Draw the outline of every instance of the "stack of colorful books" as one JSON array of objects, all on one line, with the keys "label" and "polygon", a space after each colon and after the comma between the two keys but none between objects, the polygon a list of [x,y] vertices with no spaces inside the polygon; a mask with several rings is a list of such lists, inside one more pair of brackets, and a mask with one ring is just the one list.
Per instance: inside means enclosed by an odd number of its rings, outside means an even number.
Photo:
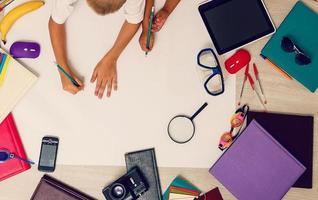
[{"label": "stack of colorful books", "polygon": [[0,53],[0,85],[1,87],[4,80],[7,70],[10,59],[11,58],[10,55],[4,53]]},{"label": "stack of colorful books", "polygon": [[163,196],[163,199],[166,200],[175,200],[179,199],[188,200],[192,200],[200,195],[201,191],[197,188],[182,178],[180,177],[176,177],[169,186],[167,190],[165,192]]}]

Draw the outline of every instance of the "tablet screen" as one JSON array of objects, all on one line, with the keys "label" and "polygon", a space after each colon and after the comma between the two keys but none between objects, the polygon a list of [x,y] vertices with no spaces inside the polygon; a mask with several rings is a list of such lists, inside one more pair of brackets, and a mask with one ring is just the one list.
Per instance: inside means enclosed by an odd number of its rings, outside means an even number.
[{"label": "tablet screen", "polygon": [[267,13],[261,0],[214,0],[203,5],[199,8],[202,17],[211,37],[216,48],[219,54],[222,54],[229,51],[260,38],[268,34],[272,33],[275,29]]}]

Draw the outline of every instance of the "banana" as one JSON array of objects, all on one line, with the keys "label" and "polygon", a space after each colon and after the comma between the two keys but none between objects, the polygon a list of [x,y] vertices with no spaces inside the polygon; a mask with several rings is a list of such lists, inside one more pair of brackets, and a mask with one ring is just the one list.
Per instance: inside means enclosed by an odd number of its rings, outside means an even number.
[{"label": "banana", "polygon": [[41,7],[44,5],[44,1],[38,0],[33,1],[27,2],[18,6],[13,9],[6,15],[4,17],[0,23],[0,25],[1,39],[4,44],[6,44],[6,36],[12,26],[18,19],[24,15]]}]

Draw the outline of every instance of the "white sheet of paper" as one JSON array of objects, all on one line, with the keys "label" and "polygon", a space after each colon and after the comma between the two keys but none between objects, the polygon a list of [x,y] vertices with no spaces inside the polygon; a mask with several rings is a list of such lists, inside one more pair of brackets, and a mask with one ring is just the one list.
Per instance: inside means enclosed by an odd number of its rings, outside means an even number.
[{"label": "white sheet of paper", "polygon": [[[39,58],[35,60],[27,59],[20,59],[40,75],[39,80],[35,86],[13,111],[23,143],[29,158],[37,161],[39,156],[41,140],[44,135],[54,135],[60,137],[57,164],[82,165],[124,165],[124,153],[155,146],[158,166],[177,167],[198,167],[209,168],[222,153],[217,147],[220,135],[229,128],[229,120],[235,109],[235,78],[231,77],[226,80],[226,92],[220,96],[215,97],[208,95],[205,91],[196,71],[196,56],[201,49],[211,46],[211,40],[207,32],[197,9],[198,5],[201,1],[181,1],[174,13],[169,18],[164,27],[156,36],[156,46],[147,56],[141,51],[138,41],[140,30],[122,54],[118,62],[118,79],[119,85],[118,92],[113,92],[112,97],[99,100],[94,96],[95,84],[88,83],[95,66],[101,58],[111,47],[124,20],[123,10],[108,16],[98,16],[89,8],[84,0],[76,5],[73,14],[67,22],[67,37],[68,52],[70,63],[85,80],[85,90],[74,96],[69,94],[62,90],[57,69],[52,63],[55,59],[51,47],[47,25],[52,1],[47,1],[44,7],[23,17],[13,26],[8,35],[6,49],[15,41],[20,40],[36,41],[40,43],[42,52]],[[187,144],[179,145],[170,140],[167,133],[167,124],[173,116],[180,114],[192,115],[206,100],[209,104],[200,115],[195,118],[196,132],[194,138]],[[164,0],[156,1],[157,10],[163,5]],[[9,9],[21,2],[14,2]]]},{"label": "white sheet of paper", "polygon": [[[3,71],[1,72],[5,74],[2,84],[0,87],[0,123],[3,121],[16,105],[24,96],[31,88],[35,83],[37,79],[36,75],[35,75],[25,67],[11,57],[8,66],[6,73]],[[1,49],[0,50],[1,53],[7,53]]]}]

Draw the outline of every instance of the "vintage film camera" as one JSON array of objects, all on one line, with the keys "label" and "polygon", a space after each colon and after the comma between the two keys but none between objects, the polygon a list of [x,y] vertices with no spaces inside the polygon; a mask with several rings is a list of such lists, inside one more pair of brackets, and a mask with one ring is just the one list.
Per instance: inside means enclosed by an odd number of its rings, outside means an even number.
[{"label": "vintage film camera", "polygon": [[108,186],[103,189],[103,193],[106,199],[109,200],[135,200],[139,198],[141,196],[147,191],[149,187],[145,179],[140,171],[137,167],[135,167],[126,174],[121,177]]}]

